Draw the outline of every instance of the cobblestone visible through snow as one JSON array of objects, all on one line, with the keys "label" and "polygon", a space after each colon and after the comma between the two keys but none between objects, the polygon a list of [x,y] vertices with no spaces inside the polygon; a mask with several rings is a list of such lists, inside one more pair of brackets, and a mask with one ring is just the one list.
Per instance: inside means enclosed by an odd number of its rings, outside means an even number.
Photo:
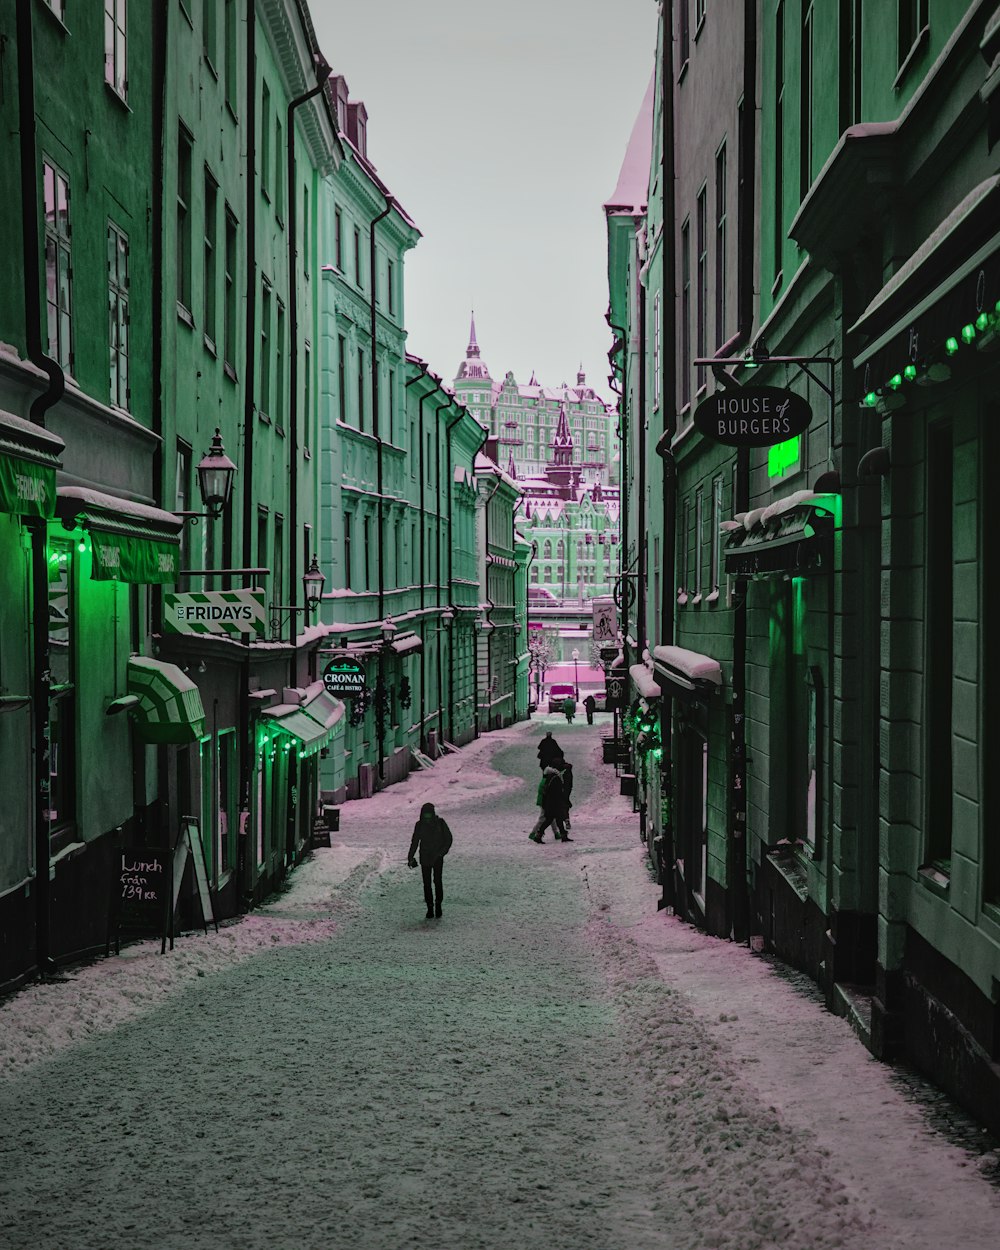
[{"label": "cobblestone visible through snow", "polygon": [[[715,941],[657,912],[633,817],[599,758],[599,730],[540,717],[532,724],[493,734],[369,801],[345,805],[335,847],[317,852],[276,899],[217,935],[188,935],[162,960],[150,942],[73,973],[71,981],[30,988],[0,1007],[0,1247],[69,1250],[223,1249],[454,1250],[815,1250],[963,1245],[963,1250],[993,1250],[1000,1240],[1000,1204],[967,1153],[943,1141],[844,1025],[742,948]],[[577,766],[572,844],[528,843],[537,776],[535,745],[544,727],[551,728]],[[446,866],[444,918],[425,922],[419,876],[404,867],[412,821],[426,799],[437,802],[456,835]]]}]

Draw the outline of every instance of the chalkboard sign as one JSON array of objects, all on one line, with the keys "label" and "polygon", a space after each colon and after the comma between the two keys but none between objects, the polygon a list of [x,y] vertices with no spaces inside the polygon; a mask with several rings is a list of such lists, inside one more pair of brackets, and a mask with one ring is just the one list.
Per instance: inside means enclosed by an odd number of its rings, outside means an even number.
[{"label": "chalkboard sign", "polygon": [[165,948],[168,929],[173,909],[172,869],[174,855],[169,848],[124,846],[116,849],[113,865],[112,889],[113,893],[110,918],[116,937],[116,951],[120,949],[117,939],[122,930],[162,936],[161,953]]},{"label": "chalkboard sign", "polygon": [[207,923],[212,923],[218,933],[218,924],[214,916],[214,912],[209,884],[208,871],[203,842],[201,836],[199,818],[192,816],[181,816],[181,832],[178,847],[185,842],[192,860],[198,898],[202,915],[203,927],[207,933]]}]

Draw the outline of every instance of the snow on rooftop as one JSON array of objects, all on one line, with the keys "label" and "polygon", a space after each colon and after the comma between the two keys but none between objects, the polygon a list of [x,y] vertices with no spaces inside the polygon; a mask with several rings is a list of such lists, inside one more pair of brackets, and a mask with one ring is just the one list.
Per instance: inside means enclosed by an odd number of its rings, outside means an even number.
[{"label": "snow on rooftop", "polygon": [[604,206],[607,211],[622,210],[635,214],[643,212],[647,202],[652,148],[655,71],[651,76],[625,152],[617,184],[611,196]]}]

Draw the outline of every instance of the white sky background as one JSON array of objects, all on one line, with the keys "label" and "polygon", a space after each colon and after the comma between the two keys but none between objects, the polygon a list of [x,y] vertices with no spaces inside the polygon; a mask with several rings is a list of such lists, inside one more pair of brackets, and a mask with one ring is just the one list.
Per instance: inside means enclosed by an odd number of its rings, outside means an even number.
[{"label": "white sky background", "polygon": [[450,382],[465,354],[471,306],[475,308],[479,346],[494,379],[511,369],[522,384],[534,369],[543,385],[573,384],[581,359],[589,381],[608,400],[606,236],[602,205],[614,190],[627,142],[653,67],[658,11],[653,0],[309,0],[321,48],[335,71],[346,77],[352,99],[363,99],[369,114],[368,153],[379,174],[424,234],[405,266],[407,346]]}]

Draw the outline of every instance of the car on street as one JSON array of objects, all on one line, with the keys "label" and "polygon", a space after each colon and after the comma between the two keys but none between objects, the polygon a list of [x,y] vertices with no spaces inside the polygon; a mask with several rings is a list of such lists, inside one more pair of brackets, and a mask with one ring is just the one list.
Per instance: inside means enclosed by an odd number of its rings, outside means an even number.
[{"label": "car on street", "polygon": [[559,601],[556,595],[545,587],[529,586],[527,593],[528,603],[534,606],[550,606],[557,605]]},{"label": "car on street", "polygon": [[562,711],[562,705],[567,697],[575,699],[575,688],[572,683],[564,684],[555,683],[550,688],[548,702],[548,712]]}]

